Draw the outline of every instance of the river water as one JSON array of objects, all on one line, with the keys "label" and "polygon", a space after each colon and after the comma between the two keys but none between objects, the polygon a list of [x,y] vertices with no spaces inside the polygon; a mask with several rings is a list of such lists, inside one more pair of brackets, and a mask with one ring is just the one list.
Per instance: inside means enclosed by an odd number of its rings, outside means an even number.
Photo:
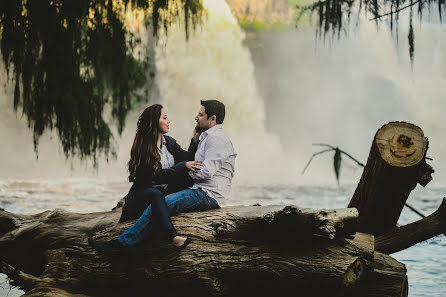
[{"label": "river water", "polygon": [[[110,210],[127,192],[129,184],[119,179],[106,179],[92,178],[88,179],[70,178],[58,180],[0,180],[0,207],[12,212],[27,214],[41,212],[49,209],[62,208],[70,211],[83,213]],[[355,184],[337,186],[333,185],[297,185],[273,184],[268,186],[242,183],[235,183],[232,190],[232,194],[228,201],[228,205],[251,205],[257,203],[262,205],[275,204],[289,204],[318,209],[323,208],[345,208],[355,189]],[[430,296],[435,297],[446,296],[446,237],[442,235],[392,255],[407,266],[409,285],[409,296]],[[436,211],[446,193],[446,187],[430,185],[425,188],[417,187],[411,194],[408,201],[413,206],[426,215]],[[19,296],[24,293],[17,288],[11,288],[4,275],[0,275],[0,296]],[[419,219],[417,215],[405,207],[399,220],[399,224],[406,224]]]}]

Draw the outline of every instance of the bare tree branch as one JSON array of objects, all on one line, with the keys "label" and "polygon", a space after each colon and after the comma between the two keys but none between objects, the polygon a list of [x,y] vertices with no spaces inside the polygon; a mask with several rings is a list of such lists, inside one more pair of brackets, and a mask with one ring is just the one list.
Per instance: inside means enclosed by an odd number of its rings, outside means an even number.
[{"label": "bare tree branch", "polygon": [[373,18],[369,19],[370,21],[382,18],[383,17],[397,13],[403,10],[413,6],[416,4],[417,4],[421,1],[419,0],[416,1],[408,5],[391,12],[381,15],[379,15]]},{"label": "bare tree branch", "polygon": [[332,148],[328,149],[313,154],[310,159],[307,163],[302,172],[303,175],[306,169],[309,165],[314,157],[317,155],[333,150],[331,149]]},{"label": "bare tree branch", "polygon": [[359,166],[364,167],[366,166],[360,162],[349,154],[341,150],[339,151],[344,154],[357,163]]},{"label": "bare tree branch", "polygon": [[337,149],[336,148],[328,144],[320,143],[315,143],[311,145],[316,146],[325,146],[331,148],[333,150]]}]

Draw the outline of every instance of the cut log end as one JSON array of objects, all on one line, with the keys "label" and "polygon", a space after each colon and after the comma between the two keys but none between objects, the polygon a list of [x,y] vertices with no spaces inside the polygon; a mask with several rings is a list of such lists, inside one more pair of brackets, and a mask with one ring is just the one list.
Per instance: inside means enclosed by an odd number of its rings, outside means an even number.
[{"label": "cut log end", "polygon": [[396,226],[402,210],[411,191],[420,183],[423,187],[432,180],[433,168],[425,162],[429,143],[422,130],[415,125],[403,122],[391,122],[378,129],[372,144],[367,163],[365,167],[360,181],[348,206],[357,208],[360,214],[358,231],[377,235],[387,232]]},{"label": "cut log end", "polygon": [[343,283],[344,287],[348,290],[354,289],[358,287],[362,280],[366,277],[367,273],[370,269],[370,268],[365,259],[361,258],[357,258],[354,262],[350,264],[344,276]]},{"label": "cut log end", "polygon": [[421,129],[415,125],[403,122],[392,122],[380,128],[376,134],[375,139],[377,145],[380,153],[384,161],[390,165],[396,167],[409,167],[418,164],[424,157],[427,146],[427,141]]}]

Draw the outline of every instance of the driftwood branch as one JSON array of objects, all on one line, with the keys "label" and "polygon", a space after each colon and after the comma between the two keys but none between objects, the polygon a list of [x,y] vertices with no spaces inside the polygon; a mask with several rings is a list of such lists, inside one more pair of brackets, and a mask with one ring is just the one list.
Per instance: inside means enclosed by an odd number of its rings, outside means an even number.
[{"label": "driftwood branch", "polygon": [[437,211],[426,217],[420,220],[407,225],[395,228],[376,237],[376,250],[388,254],[394,253],[403,250],[416,244],[446,232],[446,198],[443,198],[443,200]]},{"label": "driftwood branch", "polygon": [[359,166],[364,167],[364,164],[359,161],[346,152],[338,148],[327,144],[321,143],[312,144],[315,146],[325,146],[331,148],[331,150],[338,150],[343,154],[347,156],[352,160],[358,164]]},{"label": "driftwood branch", "polygon": [[[434,171],[430,165],[426,163],[429,142],[420,128],[412,124],[403,122],[390,122],[379,129],[374,138],[366,166],[359,162],[358,165],[365,167],[363,174],[354,195],[348,206],[358,208],[360,214],[359,223],[359,231],[376,234],[376,250],[386,253],[393,253],[404,249],[445,232],[444,225],[444,217],[442,213],[443,205],[433,214],[427,217],[406,202],[410,193],[417,184],[425,186],[432,180],[432,175]],[[401,227],[395,227],[404,205],[422,217],[420,221]],[[313,145],[324,146],[331,150],[339,151],[339,148],[323,143]],[[336,169],[336,154],[335,156],[335,171]]]},{"label": "driftwood branch", "polygon": [[316,156],[323,153],[328,152],[333,150],[331,149],[326,149],[324,150],[323,150],[313,154],[310,158],[306,165],[305,166],[302,172],[303,175],[305,172],[305,171],[315,156]]},{"label": "driftwood branch", "polygon": [[[385,287],[388,276],[372,277],[379,271],[374,267],[379,264],[374,258],[373,240],[362,240],[358,233],[352,240],[357,224],[358,212],[354,209],[320,210],[301,209],[295,206],[277,206],[249,207],[239,206],[203,212],[181,214],[173,218],[173,223],[180,232],[192,238],[192,242],[186,249],[179,251],[168,243],[153,239],[140,247],[126,249],[118,256],[106,256],[99,254],[87,245],[87,237],[105,240],[113,239],[129,227],[131,223],[117,224],[120,213],[120,207],[111,212],[79,214],[58,210],[27,216],[0,211],[0,260],[4,262],[0,267],[1,271],[6,273],[26,291],[25,296],[110,296],[160,294],[171,296],[249,296],[284,295],[293,291],[314,296],[372,296],[377,287]],[[395,268],[400,278],[406,277],[400,268],[403,264],[396,262]],[[404,292],[404,286],[400,285],[399,291]],[[397,290],[392,285],[388,291]],[[385,256],[388,262],[391,257]]]},{"label": "driftwood branch", "polygon": [[418,183],[424,186],[432,180],[431,176],[434,171],[431,166],[426,163],[426,154],[428,150],[429,143],[421,128],[407,122],[390,122],[379,129],[374,137],[368,159],[359,183],[348,207],[356,207],[360,214],[359,227],[360,231],[378,235],[389,231],[395,227],[400,215],[409,195]]},{"label": "driftwood branch", "polygon": [[223,238],[232,238],[244,240],[279,242],[287,241],[292,242],[298,240],[301,242],[324,238],[331,240],[337,238],[341,238],[355,233],[357,228],[358,211],[353,208],[348,209],[326,210],[316,211],[309,209],[303,209],[293,206],[270,206],[266,207],[250,206],[244,207],[226,207],[226,212],[231,214],[231,216],[212,224],[217,236]]},{"label": "driftwood branch", "polygon": [[329,148],[324,150],[323,150],[312,155],[302,171],[302,174],[304,174],[306,169],[310,164],[314,157],[318,155],[326,152],[333,151],[335,152],[334,157],[334,168],[336,179],[339,185],[339,176],[341,165],[342,159],[341,155],[343,154],[345,155],[354,161],[360,166],[364,167],[364,165],[356,159],[349,154],[345,152],[337,147],[334,147],[330,145],[322,143],[315,143],[317,144],[313,144],[313,146],[324,146]]},{"label": "driftwood branch", "polygon": [[30,290],[43,282],[40,278],[33,276],[23,272],[16,268],[6,263],[7,262],[0,261],[0,271],[6,274],[12,279],[14,280],[14,281],[13,285],[17,286],[21,288],[26,291]]}]

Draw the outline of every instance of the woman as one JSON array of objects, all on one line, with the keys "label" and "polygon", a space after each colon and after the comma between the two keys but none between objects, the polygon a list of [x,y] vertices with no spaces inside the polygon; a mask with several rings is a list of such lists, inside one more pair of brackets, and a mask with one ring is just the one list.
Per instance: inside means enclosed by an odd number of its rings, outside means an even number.
[{"label": "woman", "polygon": [[136,135],[131,150],[131,157],[128,163],[129,175],[129,181],[134,183],[128,194],[125,198],[125,202],[119,223],[138,218],[150,203],[151,199],[150,195],[141,195],[141,190],[152,187],[161,191],[164,196],[179,191],[192,185],[192,180],[187,173],[188,169],[194,171],[199,170],[200,161],[192,162],[186,162],[194,159],[194,156],[197,149],[199,133],[195,132],[190,144],[188,151],[184,151],[177,143],[174,138],[163,135],[169,132],[169,126],[170,122],[163,107],[158,104],[147,107],[138,119]]},{"label": "woman", "polygon": [[[191,180],[187,172],[200,170],[201,161],[188,161],[193,160],[198,144],[199,133],[195,132],[188,151],[184,151],[173,138],[163,135],[169,132],[169,126],[170,122],[162,105],[157,104],[147,107],[138,119],[136,135],[132,146],[130,159],[128,163],[129,181],[134,183],[125,199],[126,200],[121,217],[120,222],[139,217],[144,210],[150,204],[152,208],[153,220],[153,228],[159,229],[166,233],[174,246],[180,248],[184,247],[191,241],[186,237],[178,235],[170,219],[163,193],[168,194],[182,189],[190,185]],[[123,247],[119,240],[107,241],[96,241],[89,238],[89,243],[95,248],[102,252],[106,252],[116,247]]]}]

